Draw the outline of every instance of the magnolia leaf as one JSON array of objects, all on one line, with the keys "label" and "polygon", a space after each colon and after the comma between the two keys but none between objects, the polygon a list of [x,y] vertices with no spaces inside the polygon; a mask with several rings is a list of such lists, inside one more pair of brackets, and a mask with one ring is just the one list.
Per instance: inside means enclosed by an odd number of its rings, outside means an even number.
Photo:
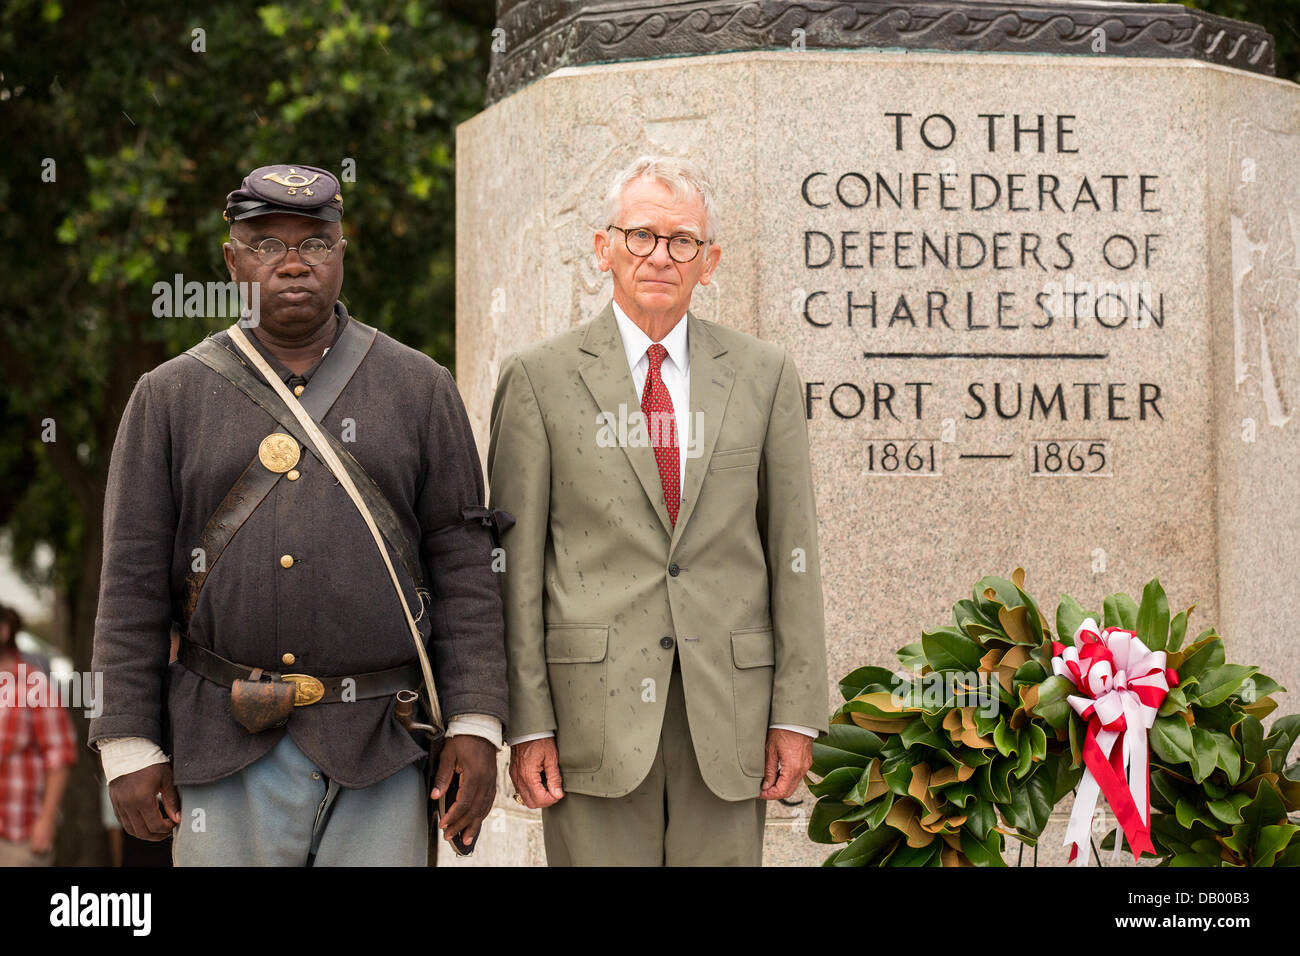
[{"label": "magnolia leaf", "polygon": [[968,599],[962,599],[953,606],[953,616],[955,625],[964,629],[969,626],[976,625],[987,630],[996,630],[996,616],[987,616],[975,601]]},{"label": "magnolia leaf", "polygon": [[1176,614],[1170,622],[1170,633],[1166,651],[1171,653],[1179,651],[1185,638],[1188,619],[1195,605],[1187,609]]},{"label": "magnolia leaf", "polygon": [[1193,743],[1192,764],[1194,782],[1201,783],[1214,771],[1218,757],[1218,748],[1215,738],[1211,732],[1198,726],[1190,728]]},{"label": "magnolia leaf", "polygon": [[1261,828],[1253,848],[1253,866],[1273,866],[1279,853],[1288,846],[1295,834],[1300,831],[1300,826],[1292,824],[1267,825]]},{"label": "magnolia leaf", "polygon": [[896,656],[903,666],[909,670],[920,672],[926,664],[926,660],[921,643],[915,642],[905,645],[896,652]]},{"label": "magnolia leaf", "polygon": [[1181,826],[1173,814],[1153,814],[1151,828],[1153,841],[1157,847],[1164,855],[1169,856],[1193,851],[1188,840],[1188,831]]},{"label": "magnolia leaf", "polygon": [[939,802],[929,788],[930,778],[930,766],[924,762],[914,765],[911,769],[911,777],[907,793],[920,804],[929,815],[938,810]]},{"label": "magnolia leaf", "polygon": [[1234,825],[1242,822],[1241,810],[1249,802],[1250,798],[1248,794],[1241,792],[1230,793],[1226,799],[1208,801],[1207,807],[1214,818],[1226,824]]},{"label": "magnolia leaf", "polygon": [[1269,734],[1265,741],[1265,746],[1274,766],[1281,768],[1286,765],[1290,752],[1295,742],[1300,736],[1300,715],[1288,715],[1275,720],[1269,730]]},{"label": "magnolia leaf", "polygon": [[1258,718],[1248,715],[1231,730],[1232,736],[1239,742],[1243,764],[1242,773],[1247,776],[1253,773],[1255,766],[1262,762],[1266,754],[1262,723]]},{"label": "magnolia leaf", "polygon": [[839,681],[839,688],[844,700],[852,699],[871,689],[892,692],[897,682],[894,672],[882,667],[864,666],[857,669]]},{"label": "magnolia leaf", "polygon": [[998,606],[1015,607],[1022,604],[1019,590],[1014,583],[1006,579],[994,576],[987,576],[975,584],[974,592],[976,601],[986,614],[996,617]]},{"label": "magnolia leaf", "polygon": [[1274,711],[1278,705],[1276,701],[1271,698],[1264,698],[1241,708],[1243,712],[1258,719],[1262,720]]},{"label": "magnolia leaf", "polygon": [[876,829],[868,829],[862,833],[836,855],[833,865],[837,867],[859,867],[866,866],[887,851],[898,838],[898,833],[888,828],[883,827]]},{"label": "magnolia leaf", "polygon": [[889,787],[881,775],[878,760],[873,760],[870,766],[862,773],[849,791],[840,798],[846,803],[854,805],[864,805],[889,792]]},{"label": "magnolia leaf", "polygon": [[1055,729],[1063,729],[1072,710],[1066,698],[1076,690],[1073,684],[1067,677],[1056,675],[1049,678],[1033,687],[1035,699],[1031,702],[1029,693],[1022,687],[1021,696],[1025,710],[1034,716],[1042,718]]},{"label": "magnolia leaf", "polygon": [[1039,661],[1031,660],[1016,669],[1013,680],[1015,684],[1027,683],[1036,684],[1043,682],[1048,678],[1049,673]]},{"label": "magnolia leaf", "polygon": [[1023,587],[1017,587],[1018,594],[1024,605],[1028,610],[1027,622],[1034,638],[1035,647],[1040,645],[1050,637],[1050,631],[1039,608],[1032,598],[1024,591]]},{"label": "magnolia leaf", "polygon": [[1106,597],[1104,601],[1104,627],[1116,627],[1126,630],[1132,631],[1136,630],[1138,606],[1127,593],[1116,593]]},{"label": "magnolia leaf", "polygon": [[830,844],[843,841],[836,840],[829,831],[829,824],[854,811],[854,808],[833,799],[822,799],[817,801],[809,817],[808,836],[815,843]]},{"label": "magnolia leaf", "polygon": [[1022,730],[1018,732],[1018,743],[1019,751],[1016,766],[1013,773],[1016,779],[1023,779],[1033,768],[1034,758],[1032,750],[1027,740],[1026,732]]},{"label": "magnolia leaf", "polygon": [[1168,692],[1158,711],[1158,716],[1168,716],[1172,714],[1178,714],[1186,711],[1189,705],[1183,687],[1173,687]]},{"label": "magnolia leaf", "polygon": [[1241,778],[1241,753],[1236,742],[1227,734],[1212,731],[1211,735],[1215,742],[1217,750],[1216,763],[1227,775],[1229,785],[1235,786]]},{"label": "magnolia leaf", "polygon": [[821,777],[840,767],[866,767],[872,757],[879,755],[882,744],[880,737],[870,731],[852,724],[831,724],[827,734],[814,740],[812,746],[813,763],[811,770]]},{"label": "magnolia leaf", "polygon": [[828,773],[818,782],[807,784],[809,791],[816,797],[830,797],[836,799],[842,799],[856,783],[863,774],[863,769],[852,766],[843,766]]},{"label": "magnolia leaf", "polygon": [[1079,768],[1083,766],[1082,750],[1084,731],[1084,725],[1081,720],[1072,718],[1067,721],[1068,739],[1072,768]]},{"label": "magnolia leaf", "polygon": [[1073,636],[1079,625],[1086,619],[1092,617],[1095,621],[1096,615],[1083,609],[1076,600],[1068,595],[1062,595],[1056,613],[1056,637],[1057,641],[1067,646],[1073,646]]},{"label": "magnolia leaf", "polygon": [[933,861],[937,862],[939,858],[939,851],[944,845],[941,841],[935,840],[932,834],[927,834],[931,842],[922,846],[914,846],[903,841],[899,842],[888,856],[882,860],[882,865],[890,867],[907,868],[930,866]]},{"label": "magnolia leaf", "polygon": [[1157,717],[1149,734],[1149,740],[1152,748],[1160,759],[1168,763],[1175,764],[1188,763],[1192,762],[1193,744],[1191,729],[1181,716],[1174,715],[1169,717]]},{"label": "magnolia leaf", "polygon": [[1222,639],[1215,635],[1199,640],[1188,648],[1184,659],[1177,665],[1169,664],[1176,669],[1181,684],[1185,685],[1194,680],[1198,680],[1202,673],[1225,664],[1225,654]]},{"label": "magnolia leaf", "polygon": [[1176,819],[1181,826],[1186,829],[1191,829],[1194,823],[1198,821],[1213,829],[1217,826],[1216,819],[1211,811],[1191,800],[1179,800],[1176,805]]},{"label": "magnolia leaf", "polygon": [[1164,591],[1156,577],[1145,586],[1137,617],[1137,636],[1151,651],[1166,650],[1169,637],[1169,605]]},{"label": "magnolia leaf", "polygon": [[918,720],[910,723],[899,735],[900,739],[905,747],[910,748],[918,745],[938,749],[945,749],[945,741],[932,731],[930,727],[923,721]]},{"label": "magnolia leaf", "polygon": [[895,794],[902,796],[907,794],[912,778],[912,766],[921,758],[908,753],[907,759],[887,760],[881,768],[883,778]]},{"label": "magnolia leaf", "polygon": [[1046,757],[1047,751],[1047,737],[1045,732],[1038,724],[1030,724],[1028,730],[1029,730],[1030,752],[1033,760],[1040,761]]},{"label": "magnolia leaf", "polygon": [[[1152,767],[1150,780],[1152,787],[1151,791],[1152,803],[1160,809],[1172,812],[1176,803],[1185,795],[1177,779],[1165,769],[1160,767]],[[1164,806],[1160,805],[1163,800]]]},{"label": "magnolia leaf", "polygon": [[1258,667],[1230,664],[1225,664],[1204,670],[1199,676],[1196,688],[1189,693],[1190,698],[1204,707],[1212,707],[1222,703],[1249,677],[1258,671]]},{"label": "magnolia leaf", "polygon": [[967,817],[965,827],[976,839],[985,840],[998,821],[992,803],[985,799],[975,799],[966,807]]},{"label": "magnolia leaf", "polygon": [[1050,782],[1046,780],[1044,774],[1034,773],[1020,785],[1012,788],[1011,801],[1005,808],[1004,812],[1009,822],[1018,829],[1036,838],[1040,835],[1050,816],[1053,805]]},{"label": "magnolia leaf", "polygon": [[993,732],[993,742],[1000,754],[1007,756],[1017,752],[1019,741],[1014,731],[1012,731],[1005,720],[1000,720]]},{"label": "magnolia leaf", "polygon": [[897,733],[906,728],[911,719],[886,719],[876,718],[860,712],[851,712],[849,715],[853,723],[860,727],[879,734],[892,734]]},{"label": "magnolia leaf", "polygon": [[886,818],[887,824],[905,835],[908,847],[917,848],[924,847],[934,841],[934,835],[924,830],[920,825],[916,804],[906,799],[895,800]]},{"label": "magnolia leaf", "polygon": [[1022,605],[1014,608],[1000,608],[998,614],[999,622],[1009,637],[1015,644],[1037,646],[1041,641],[1036,637],[1029,621],[1030,609]]},{"label": "magnolia leaf", "polygon": [[1005,867],[1006,863],[1001,853],[1002,843],[1001,835],[990,827],[981,838],[973,831],[969,819],[961,834],[962,852],[975,866]]},{"label": "magnolia leaf", "polygon": [[864,808],[867,812],[863,819],[869,828],[875,829],[882,826],[892,806],[895,799],[893,792],[887,790],[882,796],[870,802],[868,806]]},{"label": "magnolia leaf", "polygon": [[927,663],[936,671],[952,670],[963,671],[977,671],[984,652],[980,645],[956,628],[945,627],[923,634],[921,643]]},{"label": "magnolia leaf", "polygon": [[1286,811],[1279,793],[1273,784],[1267,781],[1261,781],[1256,794],[1252,800],[1241,808],[1243,822],[1233,827],[1231,836],[1224,838],[1224,844],[1244,859],[1249,857],[1255,846],[1263,829],[1269,826],[1286,824]]},{"label": "magnolia leaf", "polygon": [[[1245,703],[1251,703],[1285,690],[1276,680],[1262,673],[1255,673],[1243,687],[1239,695]],[[1249,696],[1246,694],[1249,687]]]}]

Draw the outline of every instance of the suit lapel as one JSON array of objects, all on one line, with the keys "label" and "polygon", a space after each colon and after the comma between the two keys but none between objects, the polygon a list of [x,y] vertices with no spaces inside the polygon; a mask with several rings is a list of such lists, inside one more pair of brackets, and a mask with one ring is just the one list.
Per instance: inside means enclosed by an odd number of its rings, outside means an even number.
[{"label": "suit lapel", "polygon": [[[579,373],[596,402],[599,410],[621,417],[640,411],[640,406],[611,303],[591,322],[580,348],[595,358],[580,367]],[[646,495],[659,517],[665,533],[671,536],[673,528],[664,503],[663,488],[653,450],[647,445],[631,445],[625,442],[622,447]],[[619,415],[621,405],[625,407],[624,416]]]},{"label": "suit lapel", "polygon": [[[686,458],[686,470],[680,510],[672,538],[672,548],[676,544],[698,501],[710,459],[718,439],[721,423],[734,382],[735,370],[717,359],[727,351],[704,324],[688,312],[688,345],[690,356],[690,428],[699,430],[697,456]],[[682,454],[686,454],[690,443],[682,436]]]}]

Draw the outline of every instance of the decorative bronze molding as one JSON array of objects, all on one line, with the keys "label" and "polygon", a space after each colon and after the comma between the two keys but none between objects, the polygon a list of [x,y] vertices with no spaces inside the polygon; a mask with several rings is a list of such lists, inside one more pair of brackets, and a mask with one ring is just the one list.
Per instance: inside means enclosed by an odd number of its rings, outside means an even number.
[{"label": "decorative bronze molding", "polygon": [[1095,42],[1104,33],[1106,56],[1194,59],[1274,76],[1275,44],[1264,28],[1177,5],[1123,2],[976,0],[900,3],[875,0],[658,0],[498,0],[497,33],[489,78],[488,102],[493,102],[564,66],[738,51],[791,49],[800,29],[806,49],[886,49],[1098,55]]}]

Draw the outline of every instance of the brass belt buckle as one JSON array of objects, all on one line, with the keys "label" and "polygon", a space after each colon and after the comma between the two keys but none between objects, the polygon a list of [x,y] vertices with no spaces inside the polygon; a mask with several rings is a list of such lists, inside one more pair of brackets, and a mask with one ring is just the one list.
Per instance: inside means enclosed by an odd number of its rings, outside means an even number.
[{"label": "brass belt buckle", "polygon": [[319,702],[324,697],[324,686],[319,679],[305,674],[282,674],[280,680],[295,684],[295,694],[294,707],[305,706]]}]

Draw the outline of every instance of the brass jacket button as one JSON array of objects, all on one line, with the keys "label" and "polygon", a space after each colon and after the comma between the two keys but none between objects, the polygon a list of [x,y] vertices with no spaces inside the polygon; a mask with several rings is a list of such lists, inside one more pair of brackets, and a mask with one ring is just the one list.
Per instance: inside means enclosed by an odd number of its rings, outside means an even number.
[{"label": "brass jacket button", "polygon": [[286,652],[281,659],[283,664],[287,666],[291,666],[295,663],[296,659],[293,653]]},{"label": "brass jacket button", "polygon": [[280,562],[281,566],[287,569],[292,567],[294,560],[291,555],[286,554],[281,557]]}]

